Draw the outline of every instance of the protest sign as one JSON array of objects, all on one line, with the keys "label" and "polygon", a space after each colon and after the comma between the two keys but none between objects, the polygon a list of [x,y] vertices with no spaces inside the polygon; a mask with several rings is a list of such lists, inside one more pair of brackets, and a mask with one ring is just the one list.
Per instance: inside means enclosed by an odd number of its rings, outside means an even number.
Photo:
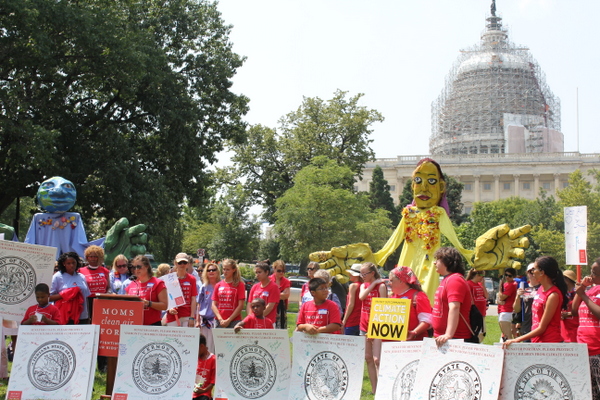
[{"label": "protest sign", "polygon": [[37,304],[34,290],[37,284],[46,283],[50,287],[54,270],[56,249],[52,247],[0,240],[0,316],[7,320],[20,322],[29,307]]},{"label": "protest sign", "polygon": [[386,367],[379,370],[377,389],[375,400],[409,400],[413,388],[414,382],[422,352],[422,341],[418,341],[400,342],[397,341],[393,342],[383,342],[382,347],[381,360],[380,365]]},{"label": "protest sign", "polygon": [[19,328],[18,343],[14,357],[6,398],[11,400],[40,399],[91,399],[95,373],[98,342],[99,327],[95,325],[23,325]]},{"label": "protest sign", "polygon": [[279,400],[288,398],[291,370],[289,338],[286,330],[266,329],[268,330],[250,329],[244,330],[236,334],[232,329],[215,329],[213,333],[217,359],[216,383],[214,397],[232,400],[243,399]]},{"label": "protest sign", "polygon": [[385,298],[373,298],[371,301],[371,309],[369,317],[369,322],[367,336],[371,338],[390,340],[406,340],[408,328],[411,299]]},{"label": "protest sign", "polygon": [[105,298],[96,298],[93,304],[94,309],[92,323],[100,326],[99,348],[98,352],[99,356],[118,357],[120,327],[123,325],[143,325],[143,302],[139,301],[116,300]]}]

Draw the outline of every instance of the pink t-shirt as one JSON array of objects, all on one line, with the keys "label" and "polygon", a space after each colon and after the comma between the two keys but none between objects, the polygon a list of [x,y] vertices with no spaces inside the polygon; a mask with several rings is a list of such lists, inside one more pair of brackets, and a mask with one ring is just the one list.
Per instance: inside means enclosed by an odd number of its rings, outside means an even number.
[{"label": "pink t-shirt", "polygon": [[[41,308],[37,305],[30,306],[27,310],[21,323],[25,322],[28,319],[35,313],[43,314],[45,316],[49,319],[58,322],[60,325],[61,319],[60,310],[55,306],[53,304],[49,304],[45,307]],[[45,325],[47,324],[39,320],[33,324],[35,325]]]},{"label": "pink t-shirt", "polygon": [[[311,324],[320,327],[326,326],[332,323],[338,323],[341,327],[341,319],[338,305],[334,302],[330,300],[325,300],[322,304],[316,305],[314,301],[308,301],[301,306],[297,319],[297,325],[304,324]],[[342,332],[338,330],[331,333],[335,334],[339,334]]]},{"label": "pink t-shirt", "polygon": [[[197,296],[197,287],[196,280],[194,276],[190,274],[186,274],[184,278],[178,280],[182,291],[185,304],[178,307],[177,306],[178,318],[191,316],[191,300]],[[169,313],[167,313],[167,322],[172,322],[176,320],[176,316]]]},{"label": "pink t-shirt", "polygon": [[558,305],[554,314],[544,333],[541,335],[531,339],[531,343],[558,343],[563,341],[561,333],[560,323],[561,319],[561,309],[563,300],[563,296],[559,289],[555,286],[551,286],[546,293],[541,285],[538,289],[533,301],[532,310],[532,331],[538,327],[543,315],[547,299],[552,293],[557,293],[559,297]]},{"label": "pink t-shirt", "polygon": [[86,282],[91,293],[89,297],[91,297],[97,294],[103,294],[107,292],[107,288],[109,280],[109,272],[107,268],[100,266],[94,270],[88,266],[85,267],[81,268],[80,267],[79,272],[85,276]]},{"label": "pink t-shirt", "polygon": [[432,316],[432,324],[435,337],[445,334],[447,326],[449,309],[449,302],[460,302],[460,314],[458,317],[458,324],[453,338],[462,339],[470,339],[472,335],[468,325],[470,321],[471,296],[469,287],[462,275],[454,273],[445,277],[440,284],[435,294]]},{"label": "pink t-shirt", "polygon": [[[227,319],[231,316],[238,305],[240,300],[245,300],[245,289],[244,282],[241,280],[237,286],[233,286],[233,284],[220,280],[215,286],[212,296],[212,300],[217,303],[217,308],[221,315],[222,319]],[[240,319],[239,316],[236,320]]]},{"label": "pink t-shirt", "polygon": [[[429,314],[431,315],[432,309],[429,299],[425,292],[416,290],[412,288],[400,295],[395,294],[391,296],[393,298],[410,299],[411,301],[408,330],[410,331],[415,329],[419,324],[418,315],[422,313]],[[413,340],[421,340],[428,335],[426,330],[419,336],[414,338]]]},{"label": "pink t-shirt", "polygon": [[274,324],[272,320],[268,318],[257,318],[254,314],[250,314],[243,319],[244,329],[274,329]]},{"label": "pink t-shirt", "polygon": [[[588,348],[588,352],[590,356],[600,354],[600,320],[593,315],[585,303],[581,302],[579,309],[579,326],[577,330],[577,343],[586,343]],[[600,306],[600,285],[597,285],[590,288],[586,293],[590,300]]]},{"label": "pink t-shirt", "polygon": [[280,292],[278,286],[273,282],[269,280],[269,284],[263,288],[260,282],[257,283],[251,288],[247,302],[249,303],[256,298],[261,297],[265,302],[265,304],[274,303],[275,305],[270,313],[266,317],[275,322],[277,315],[277,305],[279,301],[280,296]]},{"label": "pink t-shirt", "polygon": [[[372,298],[376,297],[380,297],[379,291],[382,284],[387,291],[386,284],[382,282],[377,285],[368,293],[367,297],[362,302],[360,322],[360,330],[367,333]],[[362,286],[366,289],[370,286],[370,283],[364,282]]]},{"label": "pink t-shirt", "polygon": [[487,300],[485,296],[483,288],[480,283],[477,283],[471,280],[466,281],[470,287],[474,302],[474,303],[484,318],[485,318],[487,309]]},{"label": "pink t-shirt", "polygon": [[[162,290],[166,290],[165,284],[162,280],[152,277],[149,280],[143,283],[139,280],[134,281],[126,287],[126,292],[130,295],[134,295],[146,300],[154,302],[158,302],[158,295]],[[144,325],[150,325],[161,320],[161,311],[152,308],[144,309],[143,322]]]},{"label": "pink t-shirt", "polygon": [[503,285],[503,295],[509,296],[503,301],[506,302],[502,305],[498,305],[498,312],[508,312],[512,313],[514,309],[513,306],[516,295],[517,286],[517,282],[513,281],[512,283],[506,282]]}]

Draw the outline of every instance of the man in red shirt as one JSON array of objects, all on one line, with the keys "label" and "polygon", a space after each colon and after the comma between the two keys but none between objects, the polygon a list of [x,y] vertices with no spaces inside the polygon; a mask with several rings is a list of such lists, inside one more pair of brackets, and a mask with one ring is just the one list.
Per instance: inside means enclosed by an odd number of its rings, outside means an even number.
[{"label": "man in red shirt", "polygon": [[498,320],[502,335],[504,341],[515,338],[513,333],[516,329],[516,325],[512,324],[513,304],[516,296],[517,288],[517,283],[514,279],[516,276],[516,270],[513,268],[507,268],[504,275],[505,281],[500,287],[500,292],[497,297],[500,301],[498,304]]}]

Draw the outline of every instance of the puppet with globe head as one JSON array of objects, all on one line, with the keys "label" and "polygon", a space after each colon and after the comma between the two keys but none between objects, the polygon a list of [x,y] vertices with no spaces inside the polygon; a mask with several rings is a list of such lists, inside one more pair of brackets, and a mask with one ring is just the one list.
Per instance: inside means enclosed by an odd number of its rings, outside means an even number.
[{"label": "puppet with globe head", "polygon": [[[145,254],[147,239],[145,231],[145,225],[137,225],[130,228],[127,218],[122,218],[114,224],[105,237],[88,243],[83,223],[80,214],[68,211],[74,206],[77,194],[75,186],[72,182],[62,177],[52,177],[42,182],[38,190],[37,196],[38,204],[45,212],[35,214],[29,228],[25,241],[27,243],[56,247],[57,249],[56,257],[65,252],[73,251],[83,256],[85,249],[92,244],[104,246],[105,252],[105,263],[110,264],[116,255],[123,254],[130,259],[138,254]],[[4,233],[6,239],[14,238],[16,241],[13,228],[0,223],[0,233]]]},{"label": "puppet with globe head", "polygon": [[521,264],[511,258],[523,258],[524,254],[523,248],[529,247],[528,239],[523,236],[532,228],[528,225],[512,230],[505,224],[492,228],[477,239],[474,251],[466,249],[461,245],[448,215],[448,206],[446,198],[446,186],[440,165],[430,158],[424,158],[417,164],[412,176],[413,203],[403,208],[401,221],[388,241],[380,251],[373,253],[367,243],[359,243],[333,248],[329,251],[314,252],[309,255],[310,260],[320,262],[321,268],[327,268],[331,275],[336,275],[339,280],[347,279],[347,271],[354,263],[371,262],[383,266],[390,255],[404,242],[398,265],[409,266],[418,277],[424,291],[432,300],[439,283],[439,276],[434,266],[434,252],[441,247],[441,234],[445,236],[476,270],[490,270],[511,267],[519,269]]}]

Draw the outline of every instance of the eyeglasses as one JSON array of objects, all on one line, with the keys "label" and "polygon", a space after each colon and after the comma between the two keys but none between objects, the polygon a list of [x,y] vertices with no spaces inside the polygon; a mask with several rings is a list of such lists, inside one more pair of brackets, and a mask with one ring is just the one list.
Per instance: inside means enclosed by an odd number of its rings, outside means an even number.
[{"label": "eyeglasses", "polygon": [[127,264],[123,264],[121,265],[117,265],[117,268],[121,268],[126,267],[129,265]]},{"label": "eyeglasses", "polygon": [[277,273],[283,273],[286,271],[282,270],[276,270]]},{"label": "eyeglasses", "polygon": [[477,272],[476,275],[481,276],[482,276],[486,273],[482,272]]},{"label": "eyeglasses", "polygon": [[135,269],[141,269],[145,267],[142,265],[133,265],[132,267]]},{"label": "eyeglasses", "polygon": [[533,269],[528,270],[527,273],[528,274],[533,274],[533,273],[535,269],[531,268]]},{"label": "eyeglasses", "polygon": [[369,274],[375,272],[373,271],[369,271],[365,273],[360,273],[360,276],[363,277],[364,277]]},{"label": "eyeglasses", "polygon": [[512,278],[514,276],[510,274],[506,274],[503,276],[510,278]]},{"label": "eyeglasses", "polygon": [[218,270],[216,269],[207,269],[207,272],[215,272]]},{"label": "eyeglasses", "polygon": [[188,264],[188,261],[180,261],[176,263],[179,265],[183,265]]},{"label": "eyeglasses", "polygon": [[307,268],[307,270],[314,271],[312,270],[317,270],[320,268],[315,267],[313,268]]}]

